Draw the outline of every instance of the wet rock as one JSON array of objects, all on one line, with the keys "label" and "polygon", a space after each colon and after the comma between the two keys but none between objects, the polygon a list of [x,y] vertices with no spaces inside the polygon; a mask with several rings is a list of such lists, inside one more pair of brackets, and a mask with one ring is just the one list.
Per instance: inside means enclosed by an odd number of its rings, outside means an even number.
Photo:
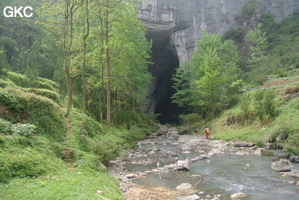
[{"label": "wet rock", "polygon": [[299,186],[299,180],[296,184],[296,186]]},{"label": "wet rock", "polygon": [[244,198],[248,197],[248,195],[244,193],[240,192],[241,193],[236,193],[231,195],[230,198],[233,200],[240,198]]},{"label": "wet rock", "polygon": [[190,195],[188,196],[179,196],[175,198],[178,200],[197,200],[201,198],[197,195]]},{"label": "wet rock", "polygon": [[[195,177],[200,177],[201,179],[202,176],[197,174],[193,174],[190,176]],[[298,182],[299,182],[299,181],[298,180]]]},{"label": "wet rock", "polygon": [[290,171],[294,168],[293,164],[289,161],[285,159],[279,159],[281,160],[272,163],[271,165],[271,169],[272,169],[279,172],[286,172]]},{"label": "wet rock", "polygon": [[254,142],[250,142],[248,145],[248,147],[254,147],[255,145],[255,143]]},{"label": "wet rock", "polygon": [[176,187],[176,190],[181,192],[185,192],[191,189],[192,189],[192,185],[189,183],[184,183],[180,184],[180,185]]},{"label": "wet rock", "polygon": [[264,144],[264,148],[267,149],[278,149],[278,146],[274,144],[265,142],[266,143],[262,143]]},{"label": "wet rock", "polygon": [[127,179],[131,179],[135,177],[135,174],[128,174],[125,176]]},{"label": "wet rock", "polygon": [[274,156],[274,152],[272,150],[268,150],[262,149],[261,151],[261,155],[266,156]]},{"label": "wet rock", "polygon": [[222,154],[224,153],[219,149],[212,149],[209,153],[208,151],[208,155],[210,156]]},{"label": "wet rock", "polygon": [[176,164],[177,166],[176,165],[176,170],[184,170],[189,171],[189,162],[186,160],[178,160]]},{"label": "wet rock", "polygon": [[244,141],[240,141],[236,140],[238,141],[234,141],[233,145],[235,146],[233,147],[248,147],[249,143],[248,143]]},{"label": "wet rock", "polygon": [[288,181],[288,184],[292,184],[291,185],[295,183],[294,181]]},{"label": "wet rock", "polygon": [[167,126],[163,125],[160,125],[160,126],[156,133],[154,133],[158,136],[165,135],[168,131],[168,130]]},{"label": "wet rock", "polygon": [[291,170],[290,172],[283,172],[279,173],[281,176],[286,177],[295,177],[299,178],[299,170],[293,170],[295,169]]},{"label": "wet rock", "polygon": [[254,151],[254,155],[262,155],[261,151],[266,149],[264,148],[258,148]]},{"label": "wet rock", "polygon": [[238,156],[243,156],[250,155],[250,151],[244,150],[239,150],[241,151],[237,151],[236,154]]},{"label": "wet rock", "polygon": [[213,196],[210,195],[206,195],[206,198],[209,199]]},{"label": "wet rock", "polygon": [[294,156],[296,155],[292,154],[290,156],[290,161],[292,162],[299,163],[299,156]]},{"label": "wet rock", "polygon": [[169,137],[173,137],[178,136],[178,132],[179,133],[177,129],[178,128],[173,127],[171,129],[170,127],[167,131],[166,135]]},{"label": "wet rock", "polygon": [[177,156],[178,154],[176,152],[172,151],[168,151],[167,150],[166,155],[171,156]]}]

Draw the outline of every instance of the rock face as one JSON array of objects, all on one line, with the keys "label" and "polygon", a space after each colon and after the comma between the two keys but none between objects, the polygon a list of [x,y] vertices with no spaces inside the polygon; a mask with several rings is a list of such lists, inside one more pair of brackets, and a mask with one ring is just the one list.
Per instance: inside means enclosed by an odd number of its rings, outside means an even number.
[{"label": "rock face", "polygon": [[[144,25],[148,30],[146,35],[148,39],[153,40],[152,57],[153,66],[150,66],[149,70],[155,78],[154,78],[149,86],[147,96],[150,100],[149,111],[154,111],[159,101],[168,92],[166,87],[167,81],[165,78],[160,78],[170,65],[173,65],[173,57],[178,57],[178,64],[182,64],[186,60],[190,58],[195,48],[197,42],[203,30],[206,29],[211,33],[222,33],[230,28],[234,28],[238,26],[236,17],[241,11],[243,3],[250,0],[203,0],[199,1],[173,0],[147,0],[147,4],[139,5],[139,13],[138,17],[142,20]],[[274,14],[276,21],[281,21],[284,17],[299,14],[299,1],[293,0],[257,0],[260,4],[257,15],[260,15],[262,11],[268,11]]]},{"label": "rock face", "polygon": [[[189,58],[203,29],[207,29],[213,33],[222,33],[232,27],[236,27],[238,24],[235,18],[241,11],[243,3],[250,0],[208,0],[196,1],[174,0],[147,0],[147,5],[139,5],[139,18],[142,19],[144,25],[148,30],[148,36],[153,39],[162,41],[166,38],[170,39],[170,43],[176,52],[181,65],[184,61]],[[277,21],[281,21],[284,17],[299,14],[299,2],[294,0],[290,1],[280,0],[258,0],[260,3],[260,12],[265,10],[274,14]]]},{"label": "rock face", "polygon": [[243,193],[239,192],[241,193],[236,193],[231,195],[230,198],[233,200],[240,198],[245,198],[249,196],[247,194]]},{"label": "rock face", "polygon": [[271,164],[271,168],[276,171],[283,172],[291,171],[294,167],[292,163],[289,161],[284,159],[280,159],[279,161],[274,162]]}]

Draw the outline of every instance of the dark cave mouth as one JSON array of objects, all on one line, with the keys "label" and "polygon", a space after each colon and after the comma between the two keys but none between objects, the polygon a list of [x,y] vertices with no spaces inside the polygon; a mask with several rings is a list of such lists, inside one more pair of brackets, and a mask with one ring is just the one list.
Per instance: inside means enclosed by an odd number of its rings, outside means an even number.
[{"label": "dark cave mouth", "polygon": [[183,109],[179,107],[176,103],[172,103],[172,98],[171,98],[176,92],[176,90],[172,87],[174,83],[172,79],[173,75],[175,74],[176,70],[179,66],[179,62],[178,58],[172,51],[168,50],[166,54],[166,56],[169,62],[168,63],[167,68],[163,72],[159,78],[156,87],[161,87],[161,83],[164,88],[165,94],[159,99],[155,108],[155,114],[160,114],[157,118],[160,124],[167,124],[165,123],[174,124],[178,124],[179,122],[179,116],[183,111]]}]

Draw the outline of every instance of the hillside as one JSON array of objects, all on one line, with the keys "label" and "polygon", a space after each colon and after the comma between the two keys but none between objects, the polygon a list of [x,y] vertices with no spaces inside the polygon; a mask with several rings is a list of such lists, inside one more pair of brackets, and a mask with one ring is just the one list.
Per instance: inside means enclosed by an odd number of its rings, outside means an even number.
[{"label": "hillside", "polygon": [[[107,128],[86,115],[74,110],[68,118],[64,117],[64,101],[60,99],[56,83],[46,79],[39,78],[33,81],[22,75],[11,72],[3,72],[0,81],[0,146],[1,150],[0,155],[0,199],[64,199],[64,197],[82,199],[96,199],[100,197],[114,199],[122,199],[116,181],[108,175],[105,165],[111,160],[123,154],[124,149],[133,147],[148,131],[136,128],[130,131],[124,128]],[[97,191],[105,191],[102,195]]]},{"label": "hillside", "polygon": [[222,112],[217,120],[213,123],[214,127],[215,137],[227,140],[233,140],[237,139],[257,142],[258,146],[263,146],[263,143],[270,143],[283,147],[284,150],[299,154],[299,130],[298,126],[299,122],[299,56],[298,52],[299,36],[298,24],[299,22],[299,16],[295,16],[286,18],[277,25],[269,15],[262,20],[264,24],[262,27],[267,34],[268,47],[266,59],[257,67],[248,72],[243,75],[245,82],[243,88],[239,90],[243,93],[237,95],[238,102],[234,107]]}]

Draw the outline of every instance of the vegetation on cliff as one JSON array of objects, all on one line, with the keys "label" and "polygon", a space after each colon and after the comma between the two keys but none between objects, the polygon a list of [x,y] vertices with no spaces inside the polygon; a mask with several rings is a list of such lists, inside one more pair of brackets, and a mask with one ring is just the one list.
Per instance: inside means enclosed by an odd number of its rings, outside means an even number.
[{"label": "vegetation on cliff", "polygon": [[[215,108],[217,118],[213,120],[211,107],[200,103],[199,99],[205,98],[199,91],[203,88],[194,89],[192,93],[185,88],[193,87],[191,83],[187,81],[183,82],[180,71],[189,72],[189,69],[194,69],[209,60],[207,58],[199,64],[195,62],[189,63],[178,69],[177,74],[174,79],[176,83],[174,87],[179,91],[174,96],[175,101],[179,101],[175,98],[180,94],[184,94],[185,98],[181,98],[180,105],[189,108],[194,114],[184,115],[181,116],[183,122],[188,123],[193,132],[202,132],[204,124],[212,127],[212,134],[215,139],[233,140],[237,139],[250,141],[254,141],[257,145],[262,146],[266,143],[273,143],[287,151],[292,153],[299,154],[298,142],[299,140],[298,118],[299,110],[298,104],[299,88],[299,56],[297,47],[299,43],[299,33],[298,29],[299,17],[294,16],[283,19],[280,23],[276,23],[272,14],[264,12],[260,18],[254,10],[259,6],[255,4],[244,4],[242,12],[239,17],[240,26],[234,29],[229,30],[222,35],[223,42],[233,40],[238,49],[241,59],[238,65],[243,72],[240,76],[235,78],[235,82],[226,87],[223,82],[218,89],[223,89],[227,92],[232,86],[236,91],[229,96],[228,93],[215,92],[214,94],[219,96],[219,101],[215,103]],[[195,122],[192,126],[187,122],[190,118]],[[199,70],[191,72],[194,75],[199,74]],[[198,99],[192,104],[188,104],[192,99]],[[197,45],[208,41],[199,41]],[[199,81],[204,77],[198,77],[197,81]],[[224,72],[224,65],[221,65],[223,70]],[[242,80],[237,81],[238,78]]]}]

